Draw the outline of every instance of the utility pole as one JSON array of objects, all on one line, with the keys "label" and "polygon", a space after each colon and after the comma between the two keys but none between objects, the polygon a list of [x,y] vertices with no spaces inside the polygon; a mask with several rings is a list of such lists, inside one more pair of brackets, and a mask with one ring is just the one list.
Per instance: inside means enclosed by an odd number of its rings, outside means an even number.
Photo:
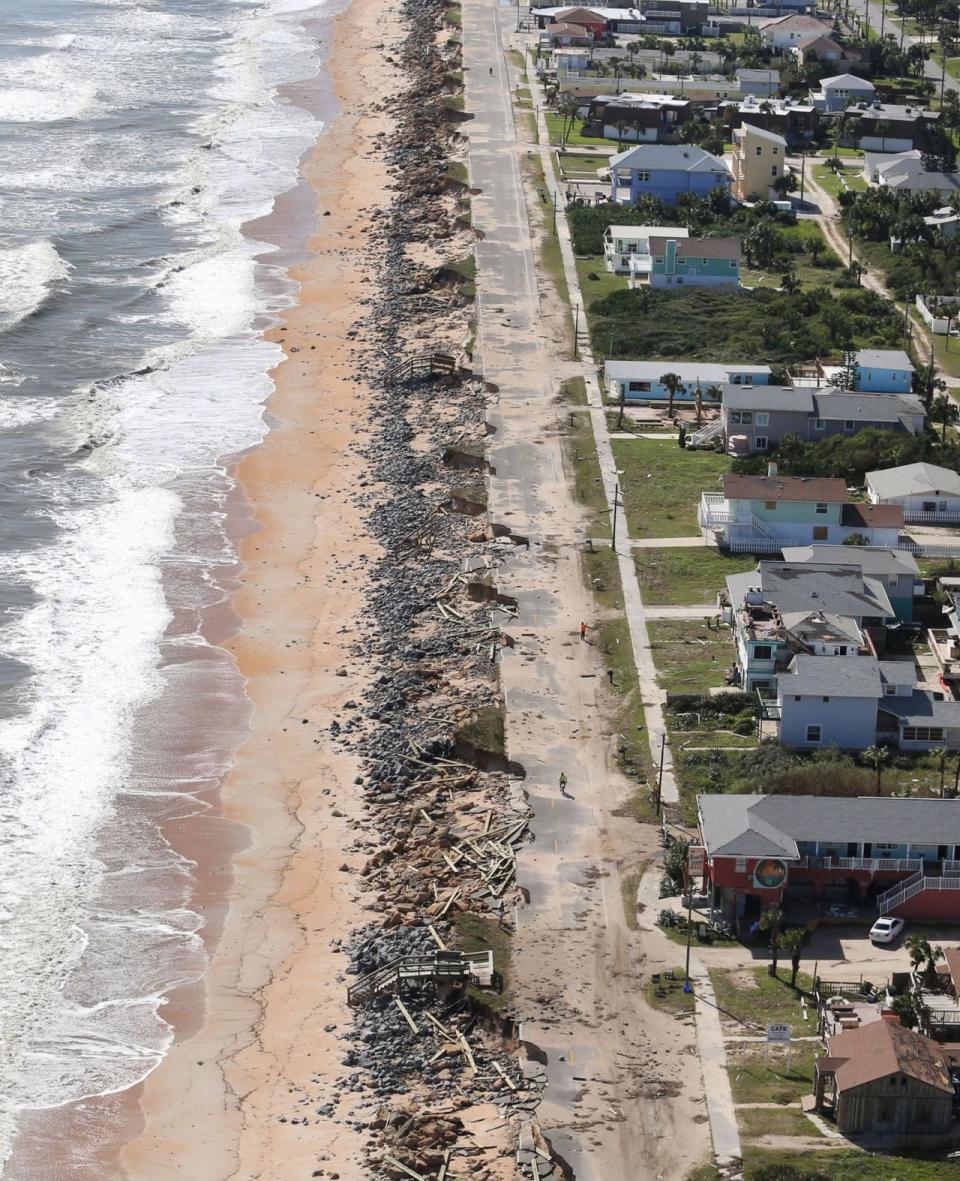
[{"label": "utility pole", "polygon": [[612,515],[612,531],[611,546],[615,551],[616,545],[618,511],[621,503],[620,498],[620,489],[619,480],[615,482],[614,495],[614,499]]},{"label": "utility pole", "polygon": [[661,812],[662,783],[665,757],[666,737],[666,732],[664,731],[661,736],[661,744],[655,806],[655,812],[658,817]]},{"label": "utility pole", "polygon": [[579,303],[574,303],[574,328],[573,351],[573,358],[578,360],[579,315]]},{"label": "utility pole", "polygon": [[805,182],[805,153],[804,149],[801,149],[801,171],[800,178],[801,182],[800,187],[800,201],[802,205],[804,200]]}]

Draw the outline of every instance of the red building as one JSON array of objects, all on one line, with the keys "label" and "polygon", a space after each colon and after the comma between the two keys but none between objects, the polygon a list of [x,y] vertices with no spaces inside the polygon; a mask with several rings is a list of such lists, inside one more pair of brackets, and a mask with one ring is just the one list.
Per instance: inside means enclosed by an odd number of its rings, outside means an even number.
[{"label": "red building", "polygon": [[601,14],[582,7],[574,7],[554,12],[552,19],[558,23],[580,26],[592,35],[593,39],[601,39],[605,36],[607,29],[607,22]]},{"label": "red building", "polygon": [[844,798],[778,795],[706,795],[698,798],[699,826],[705,853],[704,888],[712,892],[713,907],[739,927],[749,927],[763,910],[776,906],[853,902],[875,914],[960,922],[960,801],[871,797]]}]

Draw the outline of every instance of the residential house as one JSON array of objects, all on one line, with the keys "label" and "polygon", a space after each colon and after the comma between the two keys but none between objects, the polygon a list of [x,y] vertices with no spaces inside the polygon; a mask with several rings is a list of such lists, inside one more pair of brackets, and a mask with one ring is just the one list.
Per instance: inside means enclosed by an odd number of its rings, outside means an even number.
[{"label": "residential house", "polygon": [[829,387],[822,389],[766,385],[761,389],[723,388],[722,432],[729,454],[739,456],[768,451],[778,446],[787,435],[797,435],[802,441],[817,442],[836,435],[852,436],[869,427],[914,435],[924,428],[925,414],[920,399],[912,395],[866,394]]},{"label": "residential house", "polygon": [[829,36],[833,30],[831,25],[812,16],[799,14],[791,14],[761,21],[759,25],[760,35],[765,43],[780,52],[785,52],[801,41],[813,36]]},{"label": "residential house", "polygon": [[673,31],[684,33],[699,31],[704,25],[709,23],[709,0],[643,0],[642,7],[646,21],[653,24],[671,26],[664,31]]},{"label": "residential house", "polygon": [[[946,626],[927,628],[927,641],[932,655],[936,663],[939,682],[954,700],[960,700],[960,618],[954,601],[952,609],[946,611]],[[943,580],[938,580],[942,586]]]},{"label": "residential house", "polygon": [[611,198],[622,203],[635,203],[639,197],[646,195],[657,197],[669,203],[676,203],[682,193],[691,193],[698,196],[707,196],[717,187],[728,191],[732,176],[723,160],[693,145],[641,145],[616,154],[610,160]]},{"label": "residential house", "polygon": [[853,535],[864,538],[867,545],[897,546],[904,515],[898,506],[868,505],[847,502],[845,481],[831,478],[760,476],[726,474],[722,481],[722,493],[702,492],[698,514],[699,523],[707,543],[733,552],[756,553],[780,553],[784,546],[843,542]]},{"label": "residential house", "polygon": [[759,99],[753,96],[749,96],[741,101],[723,103],[722,110],[725,122],[731,132],[745,124],[783,136],[789,146],[800,146],[811,143],[815,137],[819,123],[819,114],[812,105],[792,98],[778,99]]},{"label": "residential house", "polygon": [[591,100],[584,128],[589,133],[629,142],[674,142],[682,133],[682,128],[693,119],[693,105],[688,99],[668,94],[631,93],[612,96],[597,96]]},{"label": "residential house", "polygon": [[847,73],[822,79],[818,88],[810,90],[810,100],[817,109],[829,113],[841,113],[855,103],[862,102],[873,102],[876,94],[876,88],[870,80]]},{"label": "residential house", "polygon": [[784,547],[783,552],[784,562],[794,565],[813,564],[819,567],[827,566],[854,567],[882,585],[898,620],[909,621],[913,618],[914,600],[924,594],[925,589],[915,557],[909,552],[892,548],[819,544],[799,547]]},{"label": "residential house", "polygon": [[869,183],[890,188],[893,192],[909,194],[934,192],[948,197],[960,193],[960,176],[956,173],[933,172],[926,170],[919,149],[890,156],[865,152],[863,174]]},{"label": "residential house", "polygon": [[[908,354],[902,350],[860,349],[853,354],[853,390],[868,393],[890,393],[911,394],[914,374],[914,368]],[[818,388],[838,384],[846,375],[846,364],[840,359],[818,359],[811,364],[800,366],[789,371],[790,379],[795,386],[802,388]]]},{"label": "residential house", "polygon": [[738,287],[740,283],[741,248],[739,238],[676,238],[660,235],[650,236],[648,255],[634,254],[629,259],[630,287],[647,286],[658,288],[683,286]]},{"label": "residential house", "polygon": [[926,142],[930,127],[939,118],[938,113],[915,106],[875,102],[858,103],[849,107],[845,112],[846,124],[840,138],[841,144],[857,147],[864,151],[882,153],[903,153],[919,148]]},{"label": "residential house", "polygon": [[814,62],[837,63],[846,60],[845,49],[829,35],[815,33],[804,37],[793,43],[790,47],[802,67]]},{"label": "residential house", "polygon": [[649,240],[651,236],[681,239],[690,236],[687,227],[610,225],[604,232],[604,256],[607,269],[619,274],[628,274],[630,270],[630,261],[633,256],[649,256],[650,252]]},{"label": "residential house", "polygon": [[850,1137],[869,1137],[872,1145],[889,1151],[940,1147],[956,1143],[960,1136],[956,1122],[958,1097],[951,1071],[950,1056],[938,1042],[903,1026],[896,1017],[869,1022],[828,1038],[827,1056],[814,1059],[814,1085],[815,1109],[831,1117],[838,1131]]},{"label": "residential house", "polygon": [[748,123],[742,123],[733,133],[733,194],[740,202],[763,200],[778,196],[775,184],[787,174],[786,156],[787,145],[784,137],[775,132],[765,130]]},{"label": "residential house", "polygon": [[606,360],[605,365],[605,384],[609,398],[618,402],[622,394],[627,401],[667,401],[669,394],[661,379],[664,375],[673,374],[679,378],[681,385],[675,396],[676,402],[689,404],[696,401],[698,388],[703,402],[717,402],[720,388],[728,384],[736,386],[768,383],[771,371],[769,366],[731,363],[652,361],[629,360],[620,361]]},{"label": "residential house", "polygon": [[960,229],[960,214],[951,206],[945,206],[936,210],[929,216],[924,217],[924,223],[931,229],[937,231],[943,239],[954,239]]},{"label": "residential house", "polygon": [[854,659],[875,655],[884,645],[884,629],[895,613],[881,580],[864,574],[856,565],[817,564],[760,562],[755,571],[728,576],[723,615],[733,627],[736,655],[735,682],[748,691],[772,697],[778,676],[797,654]]},{"label": "residential house", "polygon": [[741,68],[736,71],[735,78],[741,92],[745,95],[768,97],[779,95],[780,86],[780,72],[774,69],[758,68]]},{"label": "residential house", "polygon": [[603,38],[607,31],[607,23],[603,15],[593,10],[581,7],[568,7],[554,12],[551,24],[560,24],[575,25],[581,27],[595,40]]},{"label": "residential house", "polygon": [[905,521],[913,523],[960,523],[960,475],[954,470],[925,462],[919,462],[866,473],[866,485],[871,504],[899,505],[902,509]]},{"label": "residential house", "polygon": [[[802,796],[728,793],[699,796],[697,801],[701,847],[705,850],[704,882],[713,908],[741,931],[750,929],[765,909],[822,901],[849,901],[851,889],[867,907],[879,909],[884,894],[902,889],[902,882],[926,869],[960,889],[960,875],[954,878],[960,857],[960,820],[956,801],[919,798]],[[918,918],[956,915],[960,897],[958,889],[921,889],[895,908],[895,913]]]},{"label": "residential house", "polygon": [[922,318],[934,334],[950,334],[951,330],[956,331],[960,320],[960,296],[928,295],[916,294],[915,305]]},{"label": "residential house", "polygon": [[551,23],[540,37],[541,43],[545,42],[549,45],[555,47],[565,47],[591,44],[593,39],[590,33],[583,26],[563,23]]}]

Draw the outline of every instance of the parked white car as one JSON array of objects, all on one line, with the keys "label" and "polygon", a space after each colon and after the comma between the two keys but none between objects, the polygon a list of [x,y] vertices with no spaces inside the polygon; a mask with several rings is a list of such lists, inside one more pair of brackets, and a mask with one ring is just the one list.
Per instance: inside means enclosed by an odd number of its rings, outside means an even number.
[{"label": "parked white car", "polygon": [[870,929],[869,936],[873,943],[891,943],[900,935],[906,925],[904,919],[893,917],[888,918],[884,917],[878,919]]}]

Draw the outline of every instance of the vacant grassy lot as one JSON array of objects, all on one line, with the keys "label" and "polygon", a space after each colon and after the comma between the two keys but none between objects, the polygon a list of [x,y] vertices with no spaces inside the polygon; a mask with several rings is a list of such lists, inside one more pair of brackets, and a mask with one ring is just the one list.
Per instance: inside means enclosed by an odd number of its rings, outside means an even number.
[{"label": "vacant grassy lot", "polygon": [[957,1161],[949,1161],[842,1150],[829,1152],[821,1157],[816,1154],[767,1149],[747,1148],[744,1153],[744,1181],[756,1181],[761,1177],[768,1179],[778,1175],[773,1169],[791,1169],[790,1173],[781,1171],[779,1175],[797,1181],[956,1181]]},{"label": "vacant grassy lot", "polygon": [[705,693],[712,687],[722,685],[725,672],[733,657],[731,634],[726,628],[721,631],[708,630],[704,624],[685,620],[654,620],[648,626],[652,653],[661,686],[669,693]]},{"label": "vacant grassy lot", "polygon": [[689,548],[642,549],[634,551],[634,559],[643,600],[648,605],[704,605],[705,614],[715,611],[717,591],[725,589],[725,579],[728,575],[747,572],[755,569],[758,558],[747,555],[726,556],[705,547]]},{"label": "vacant grassy lot", "polygon": [[[816,182],[826,191],[836,199],[841,191],[849,190],[856,191],[865,191],[868,187],[859,165],[845,166],[840,175],[827,165],[816,165],[813,170],[813,176]],[[845,184],[841,184],[841,175]]]},{"label": "vacant grassy lot", "polygon": [[694,1010],[695,998],[693,993],[684,993],[683,988],[683,979],[668,980],[663,976],[659,982],[648,981],[643,984],[644,998],[650,1006],[670,1012],[678,1016],[691,1015]]},{"label": "vacant grassy lot", "polygon": [[613,440],[612,445],[618,469],[622,472],[621,481],[631,535],[637,538],[655,537],[695,536],[698,532],[697,508],[702,490],[719,490],[719,477],[729,470],[729,458],[712,452],[681,450],[673,440],[648,440],[638,439]]},{"label": "vacant grassy lot", "polygon": [[613,292],[628,289],[627,278],[608,271],[603,256],[590,256],[576,258],[576,266],[582,295],[589,319],[591,301],[602,299]]},{"label": "vacant grassy lot", "polygon": [[[584,136],[579,129],[581,125],[578,120],[574,120],[571,128],[569,121],[559,114],[549,113],[545,115],[551,145],[560,145],[564,142],[569,145],[602,147],[607,149],[615,148],[615,143],[601,136]],[[565,140],[563,134],[565,125],[568,129]]]},{"label": "vacant grassy lot", "polygon": [[737,1115],[741,1135],[748,1139],[755,1139],[767,1135],[802,1137],[819,1137],[823,1134],[814,1122],[806,1117],[799,1108],[788,1107],[780,1109],[760,1108],[738,1108]]},{"label": "vacant grassy lot", "polygon": [[[778,978],[769,977],[766,966],[750,967],[734,971],[714,968],[709,973],[724,1022],[731,1021],[739,1026],[737,1032],[744,1032],[743,1026],[753,1024],[764,1027],[771,1022],[787,1022],[793,1025],[795,1036],[816,1033],[816,1018],[804,1023],[802,1019],[799,993],[789,987],[789,962],[784,967],[784,956],[781,952]],[[797,982],[803,992],[812,988],[812,977],[800,972]]]},{"label": "vacant grassy lot", "polygon": [[772,1049],[766,1061],[760,1048],[744,1050],[727,1045],[728,1067],[734,1102],[741,1103],[774,1102],[785,1106],[800,1100],[802,1096],[812,1093],[815,1057],[818,1043],[799,1042],[792,1046],[790,1069],[787,1069],[786,1048]]},{"label": "vacant grassy lot", "polygon": [[573,426],[568,428],[565,440],[565,447],[577,502],[583,506],[587,514],[587,526],[590,536],[604,538],[610,536],[610,513],[607,507],[598,457],[589,415],[583,412],[573,414]]},{"label": "vacant grassy lot", "polygon": [[598,169],[609,166],[607,157],[598,155],[594,157],[574,154],[558,153],[558,160],[559,167],[565,176],[590,179],[596,176]]}]

